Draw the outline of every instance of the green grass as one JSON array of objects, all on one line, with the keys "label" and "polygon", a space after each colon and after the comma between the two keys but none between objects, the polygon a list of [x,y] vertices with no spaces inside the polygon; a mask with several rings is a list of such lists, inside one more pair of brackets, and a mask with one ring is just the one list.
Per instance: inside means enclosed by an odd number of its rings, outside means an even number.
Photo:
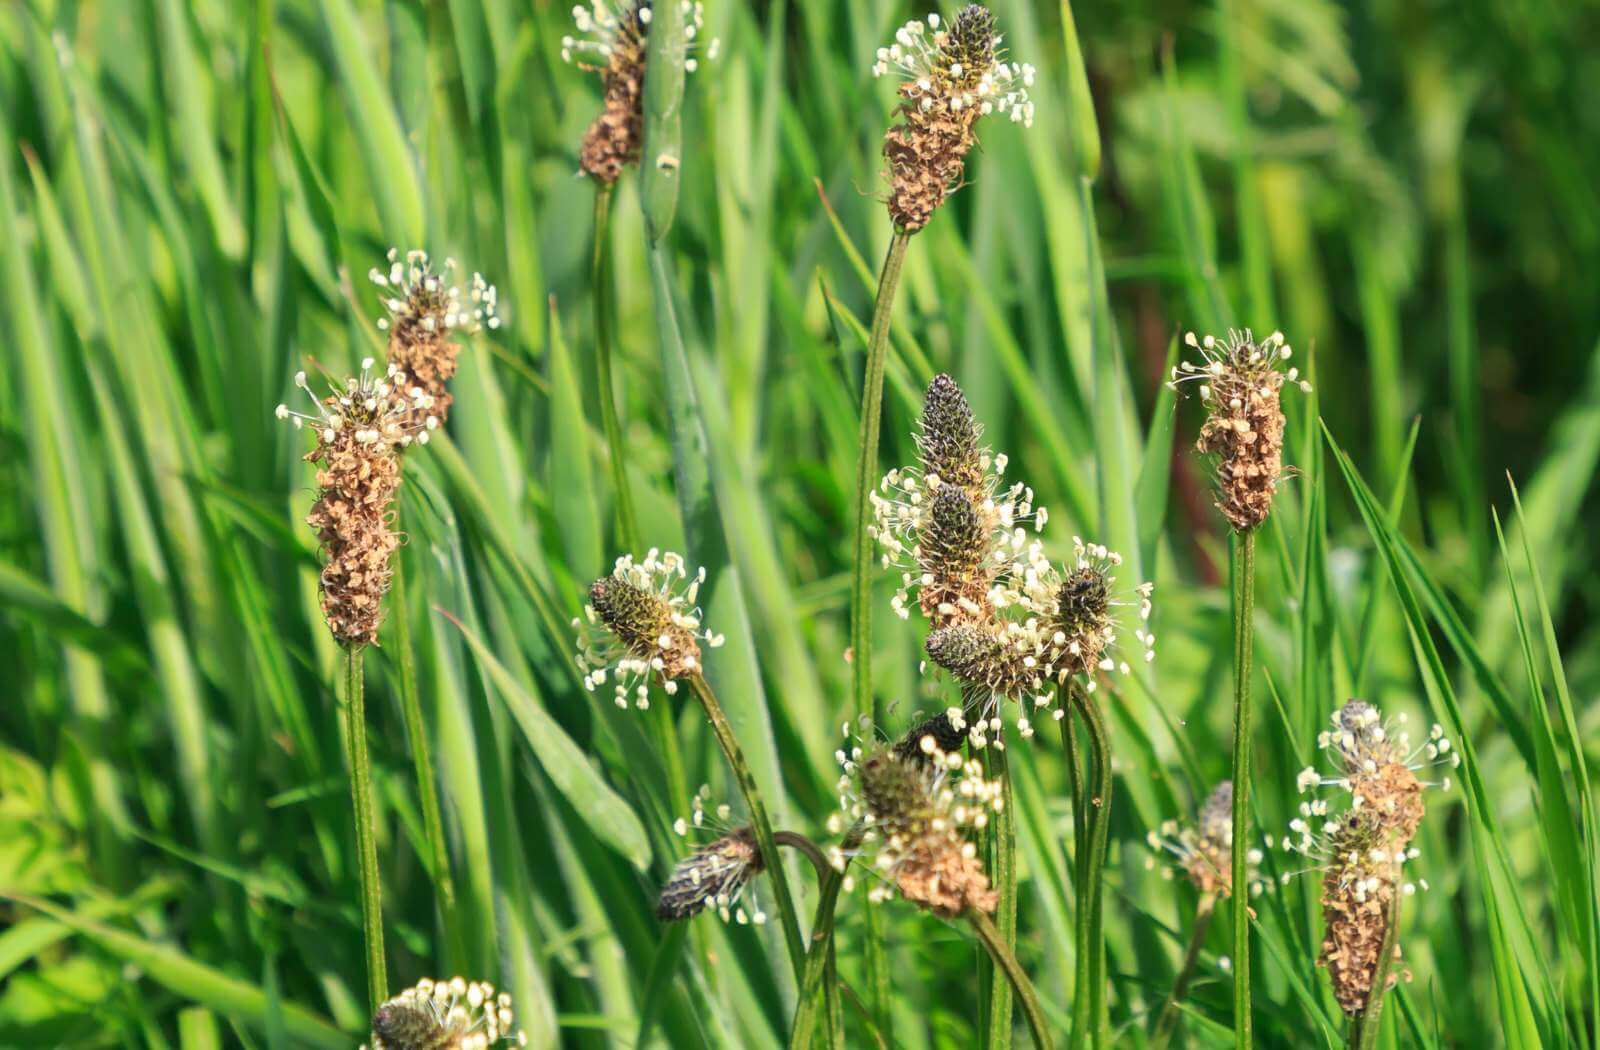
[{"label": "green grass", "polygon": [[[392,245],[454,257],[499,284],[506,323],[465,350],[447,435],[408,456],[401,510],[405,596],[364,667],[389,989],[457,971],[508,989],[533,1046],[786,1046],[799,984],[769,882],[754,888],[770,924],[660,926],[654,892],[688,846],[671,828],[702,781],[720,801],[740,793],[689,690],[636,713],[580,688],[569,623],[628,528],[707,567],[708,674],[776,828],[828,841],[840,727],[876,698],[892,733],[956,698],[955,683],[920,670],[922,631],[891,614],[889,573],[869,574],[871,688],[860,694],[849,664],[860,399],[877,273],[890,245],[879,153],[894,91],[869,75],[873,52],[915,8],[882,0],[705,4],[722,54],[683,80],[650,83],[645,170],[619,182],[596,263],[593,185],[576,177],[578,140],[599,106],[596,79],[559,61],[571,5],[534,0],[12,0],[0,16],[0,854],[0,1047],[353,1047],[367,1036],[367,971],[338,682],[343,660],[319,617],[304,438],[271,418],[297,371],[340,373],[383,347],[368,271]],[[1227,535],[1192,447],[1199,410],[1162,386],[1183,331],[1284,330],[1316,392],[1285,397],[1292,478],[1257,537],[1251,805],[1255,836],[1284,834],[1318,730],[1348,696],[1447,727],[1464,760],[1451,791],[1433,793],[1411,872],[1433,885],[1401,908],[1402,982],[1379,1017],[1375,1046],[1596,1047],[1600,1010],[1597,607],[1594,476],[1600,461],[1600,312],[1588,278],[1600,265],[1599,140],[1581,86],[1596,30],[1590,6],[1153,0],[1099,6],[996,0],[1012,57],[1038,65],[1035,127],[985,121],[965,185],[909,245],[887,342],[878,471],[912,459],[911,426],[926,380],[948,370],[1053,519],[1042,536],[1058,559],[1075,533],[1122,551],[1126,576],[1155,580],[1157,661],[1098,695],[1115,758],[1103,900],[1110,1046],[1144,1046],[1187,949],[1199,894],[1146,868],[1145,832],[1191,811],[1230,769],[1233,685]],[[1002,1032],[970,927],[841,893],[833,946],[845,992],[815,1017],[837,1046],[1027,1045],[1020,1011]],[[1043,731],[1008,750],[1016,841],[1016,954],[1062,1047],[1073,1019],[1080,869],[1060,733]],[[1346,1028],[1320,969],[1317,881],[1303,877],[1256,901],[1249,934],[1254,1036],[1260,1046],[1342,1045]],[[1231,956],[1244,911],[1223,905],[1200,947],[1173,1045],[1233,1045]],[[804,938],[819,896],[812,871],[787,868]],[[597,319],[608,325],[616,430],[598,390]]]}]

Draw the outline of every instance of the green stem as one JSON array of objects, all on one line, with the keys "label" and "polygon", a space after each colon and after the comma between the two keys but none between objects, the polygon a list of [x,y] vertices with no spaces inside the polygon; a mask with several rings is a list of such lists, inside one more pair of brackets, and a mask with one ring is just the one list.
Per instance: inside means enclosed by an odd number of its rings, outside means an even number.
[{"label": "green stem", "polygon": [[703,709],[744,797],[763,862],[772,881],[782,927],[795,975],[801,979],[806,967],[806,952],[799,928],[796,910],[766,808],[757,784],[718,699],[702,675],[695,674],[686,679]]},{"label": "green stem", "polygon": [[[1003,805],[992,822],[994,850],[993,876],[997,891],[996,930],[1007,949],[1014,949],[1017,936],[1017,887],[1015,857],[1015,826],[1012,787],[1006,751],[1002,745],[990,750],[990,772],[1002,785]],[[988,1047],[992,1050],[1006,1050],[1011,1044],[1013,1009],[1012,989],[1014,981],[1000,966],[992,973],[987,1017]],[[1004,745],[1002,739],[995,744]]]},{"label": "green stem", "polygon": [[413,762],[434,884],[437,891],[445,937],[454,959],[465,961],[465,949],[457,918],[455,892],[428,732],[417,685],[413,644],[410,636],[404,558],[398,555],[393,560],[391,611],[390,624],[400,683],[401,706]]},{"label": "green stem", "polygon": [[1198,906],[1189,943],[1182,963],[1172,989],[1161,1012],[1149,1046],[1150,1050],[1163,1050],[1169,1044],[1181,1014],[1180,1004],[1184,997],[1212,920],[1216,899],[1214,891],[1202,895]]},{"label": "green stem", "polygon": [[1077,702],[1089,730],[1091,756],[1094,774],[1093,792],[1086,802],[1085,810],[1089,820],[1089,848],[1080,900],[1086,895],[1088,899],[1087,952],[1089,965],[1088,1008],[1090,1044],[1096,1050],[1102,1050],[1110,1044],[1107,1004],[1108,979],[1104,929],[1104,903],[1103,870],[1107,852],[1113,784],[1110,739],[1101,709],[1090,695],[1074,686]]},{"label": "green stem", "polygon": [[[795,1016],[791,1025],[789,1045],[790,1050],[810,1050],[817,1019],[817,1012],[827,968],[827,959],[833,936],[835,911],[845,872],[831,868],[822,884],[811,933],[811,945],[806,958],[805,970],[801,980]],[[848,830],[839,847],[847,854],[860,844],[864,831],[863,826],[858,825]]]},{"label": "green stem", "polygon": [[1382,1009],[1388,989],[1389,977],[1394,958],[1401,898],[1400,886],[1395,884],[1386,921],[1385,935],[1380,949],[1378,963],[1362,1014],[1352,1019],[1347,1045],[1351,1050],[1372,1050],[1376,1045],[1379,1032]]},{"label": "green stem", "polygon": [[627,451],[624,445],[616,404],[612,364],[614,307],[612,301],[614,289],[609,231],[610,205],[615,190],[611,184],[597,183],[594,212],[594,239],[590,281],[594,300],[597,376],[603,428],[607,440],[618,523],[619,547],[631,551],[637,548],[638,530],[627,469]]},{"label": "green stem", "polygon": [[1072,868],[1076,901],[1074,913],[1074,976],[1069,998],[1072,1004],[1071,1045],[1075,1048],[1082,1045],[1088,1026],[1089,987],[1091,980],[1090,954],[1088,950],[1088,916],[1090,909],[1090,895],[1087,890],[1088,839],[1090,830],[1082,762],[1075,725],[1079,705],[1075,686],[1069,686],[1062,701],[1064,713],[1061,722],[1064,748],[1067,756],[1073,815],[1073,847]]},{"label": "green stem", "polygon": [[998,969],[1005,974],[1021,1006],[1036,1048],[1040,1050],[1053,1050],[1053,1041],[1033,986],[1018,962],[1014,953],[987,915],[975,909],[969,909],[966,913],[967,919]]},{"label": "green stem", "polygon": [[[1253,653],[1253,627],[1255,536],[1252,531],[1234,534],[1231,584],[1234,644],[1234,740],[1232,774],[1233,784],[1231,886],[1248,887],[1249,799],[1249,774],[1252,718],[1251,707],[1251,665]],[[1250,1050],[1253,1030],[1249,958],[1250,930],[1247,905],[1237,896],[1234,900],[1234,1025],[1236,1050]]]},{"label": "green stem", "polygon": [[363,646],[351,646],[346,649],[345,704],[347,744],[356,832],[358,864],[371,1012],[375,1013],[388,996],[382,924],[381,895],[376,846],[376,828],[370,764],[367,747],[364,688]]},{"label": "green stem", "polygon": [[878,480],[878,456],[883,390],[892,310],[911,232],[896,229],[882,269],[875,301],[865,366],[861,403],[855,502],[855,553],[853,565],[851,643],[854,694],[858,714],[871,714],[880,725],[883,713],[874,707],[870,665],[871,628],[870,583],[874,560],[869,530],[871,515],[870,494]]}]

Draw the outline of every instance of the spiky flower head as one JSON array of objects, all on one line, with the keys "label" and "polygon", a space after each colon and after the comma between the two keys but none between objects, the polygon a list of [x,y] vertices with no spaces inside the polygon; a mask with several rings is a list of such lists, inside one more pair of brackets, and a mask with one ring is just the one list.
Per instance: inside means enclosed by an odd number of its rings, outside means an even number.
[{"label": "spiky flower head", "polygon": [[1049,519],[1045,508],[1035,506],[1032,489],[1020,482],[1001,488],[1007,459],[981,445],[982,432],[961,389],[949,376],[940,374],[930,383],[914,437],[919,451],[919,463],[890,471],[870,497],[875,519],[870,531],[882,549],[884,567],[900,566],[902,586],[891,602],[900,618],[908,618],[913,591],[919,608],[934,627],[989,620],[994,610],[994,587],[1027,546],[1029,524],[1036,533]]},{"label": "spiky flower head", "polygon": [[891,186],[888,208],[895,226],[913,232],[922,228],[963,176],[965,158],[975,141],[975,124],[980,117],[997,111],[1029,127],[1035,111],[1027,90],[1034,82],[1033,66],[1008,62],[991,11],[973,3],[946,22],[937,13],[909,21],[897,31],[894,43],[878,49],[873,69],[876,77],[901,76],[899,122],[886,133],[884,149]]},{"label": "spiky flower head", "polygon": [[1199,340],[1192,331],[1184,337],[1187,345],[1201,354],[1202,362],[1183,361],[1173,369],[1169,386],[1195,381],[1207,414],[1197,446],[1200,452],[1217,455],[1217,506],[1236,531],[1247,532],[1259,526],[1268,516],[1277,485],[1285,473],[1282,458],[1285,418],[1281,408],[1281,388],[1291,382],[1309,393],[1311,384],[1299,378],[1298,368],[1285,366],[1293,354],[1280,331],[1257,343],[1249,330],[1231,331],[1222,342],[1209,335]]},{"label": "spiky flower head", "polygon": [[[881,901],[895,894],[943,917],[954,918],[970,908],[992,913],[997,899],[969,835],[982,828],[1003,805],[1001,784],[984,776],[981,763],[939,747],[939,732],[927,731],[916,739],[917,756],[907,754],[905,745],[873,744],[869,750],[854,742],[846,723],[846,747],[837,752],[842,771],[838,786],[842,808],[829,822],[834,834],[851,825],[859,829],[859,848],[834,847],[831,860],[840,872],[858,855],[878,882],[869,892],[869,900]],[[959,725],[959,710],[946,713]]]},{"label": "spiky flower head", "polygon": [[388,360],[432,398],[431,413],[443,422],[453,401],[447,384],[456,372],[460,347],[452,338],[455,333],[472,334],[484,328],[499,328],[497,289],[476,272],[464,288],[454,280],[456,261],[446,258],[442,270],[436,271],[427,252],[413,249],[402,258],[397,248],[388,251],[388,269],[372,268],[368,277],[378,289],[386,314],[376,322],[380,330],[389,332]]},{"label": "spiky flower head", "polygon": [[[1283,847],[1310,859],[1306,870],[1321,874],[1325,930],[1318,963],[1327,967],[1336,997],[1348,1015],[1363,1013],[1379,967],[1392,905],[1397,893],[1407,896],[1429,887],[1426,880],[1407,881],[1402,868],[1419,854],[1410,844],[1424,814],[1423,791],[1436,784],[1417,775],[1433,767],[1460,763],[1441,727],[1434,724],[1425,743],[1412,747],[1402,716],[1387,723],[1375,707],[1361,700],[1351,700],[1332,715],[1332,728],[1319,735],[1319,746],[1330,756],[1335,772],[1330,777],[1309,766],[1297,779],[1302,794],[1326,787],[1335,788],[1333,801],[1319,796],[1302,803]],[[1437,786],[1450,787],[1447,776]]]},{"label": "spiky flower head", "polygon": [[[649,32],[657,9],[652,0],[592,0],[574,7],[572,13],[579,36],[565,36],[562,41],[562,59],[601,75],[604,98],[602,111],[586,131],[580,151],[581,171],[607,185],[616,182],[624,168],[640,159],[643,137],[643,94]],[[694,53],[703,21],[703,4],[690,0],[681,0],[682,28],[686,52],[685,71],[694,72],[699,66]],[[720,44],[714,38],[706,48],[706,58],[714,58]]]},{"label": "spiky flower head", "polygon": [[527,1036],[516,1027],[511,997],[486,982],[468,981],[460,976],[448,979],[424,979],[380,1005],[372,1020],[370,1050],[485,1050],[496,1045],[527,1047]]},{"label": "spiky flower head", "polygon": [[294,380],[314,404],[314,413],[300,413],[280,403],[275,415],[301,429],[309,424],[316,436],[316,447],[303,458],[318,465],[316,480],[318,495],[305,522],[316,530],[324,561],[319,583],[321,607],[333,636],[344,646],[375,644],[381,617],[381,601],[391,580],[390,560],[400,541],[391,527],[393,502],[401,480],[397,453],[414,442],[425,443],[437,420],[432,414],[432,398],[392,362],[382,376],[373,375],[371,358],[364,360],[361,373],[333,387],[320,399],[312,392],[303,371]]},{"label": "spiky flower head", "polygon": [[747,826],[735,829],[696,850],[677,865],[658,898],[657,916],[664,921],[682,921],[712,907],[725,921],[764,923],[766,915],[758,909],[752,917],[739,903],[747,885],[764,870],[764,864],[751,829]]},{"label": "spiky flower head", "polygon": [[706,575],[703,567],[691,576],[681,555],[652,548],[640,563],[629,554],[618,558],[611,574],[595,581],[590,588],[584,618],[574,618],[573,625],[579,634],[578,664],[585,670],[585,686],[591,691],[611,679],[617,706],[649,707],[648,679],[657,677],[668,694],[675,694],[678,680],[701,671],[701,643],[714,649],[724,643],[724,636],[704,630],[696,598]]},{"label": "spiky flower head", "polygon": [[[1169,878],[1176,872],[1184,877],[1203,894],[1231,895],[1232,800],[1232,780],[1224,780],[1217,784],[1202,806],[1194,825],[1181,825],[1176,821],[1166,821],[1158,831],[1151,831],[1147,836],[1147,843],[1154,852],[1173,857],[1173,865],[1162,869],[1163,876]],[[1262,850],[1252,849],[1247,853],[1248,885],[1252,897],[1269,888],[1258,877],[1258,866],[1263,858]]]}]

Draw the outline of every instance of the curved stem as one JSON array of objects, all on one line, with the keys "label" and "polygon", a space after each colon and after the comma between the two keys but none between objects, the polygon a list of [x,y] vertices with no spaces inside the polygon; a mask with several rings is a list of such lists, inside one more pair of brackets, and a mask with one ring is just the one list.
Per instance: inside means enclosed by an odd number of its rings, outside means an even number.
[{"label": "curved stem", "polygon": [[881,725],[883,712],[874,710],[870,665],[871,628],[870,583],[874,561],[869,530],[871,515],[869,495],[877,482],[878,454],[884,378],[892,310],[910,235],[908,231],[896,229],[880,275],[867,350],[861,402],[856,487],[854,506],[855,544],[853,567],[851,639],[853,691],[858,714],[872,714]]},{"label": "curved stem", "polygon": [[[833,935],[835,910],[844,879],[844,871],[831,868],[821,887],[811,934],[811,946],[808,952],[799,992],[795,1016],[791,1026],[789,1044],[790,1050],[810,1050],[816,1024],[819,996],[827,972],[827,958]],[[860,844],[865,827],[858,824],[847,831],[839,847],[847,854]]]},{"label": "curved stem", "polygon": [[1379,960],[1362,1014],[1352,1019],[1348,1040],[1349,1050],[1371,1050],[1376,1046],[1383,1004],[1388,990],[1389,976],[1394,961],[1401,897],[1400,887],[1395,885],[1387,915],[1385,933],[1379,954]]},{"label": "curved stem", "polygon": [[612,365],[613,349],[613,282],[609,228],[610,206],[614,190],[611,184],[597,182],[594,211],[594,239],[590,281],[594,299],[597,376],[603,428],[607,440],[618,523],[618,538],[621,549],[632,551],[637,548],[638,530],[627,469],[627,459],[616,404]]},{"label": "curved stem", "polygon": [[347,748],[357,843],[357,854],[368,978],[370,1009],[373,1014],[388,996],[382,924],[381,895],[375,836],[376,823],[366,733],[363,646],[351,646],[346,649],[345,684],[345,705]]},{"label": "curved stem", "polygon": [[687,679],[692,690],[702,706],[744,797],[759,850],[772,882],[780,919],[795,975],[799,979],[805,971],[805,948],[800,934],[796,911],[781,858],[778,854],[769,817],[758,786],[719,701],[702,675],[694,674]]},{"label": "curved stem", "polygon": [[1007,977],[1026,1018],[1034,1044],[1040,1050],[1053,1050],[1053,1041],[1033,986],[1011,949],[987,915],[980,911],[969,909],[965,916],[997,967]]},{"label": "curved stem", "polygon": [[1150,1042],[1150,1050],[1164,1050],[1170,1041],[1181,1013],[1179,1005],[1185,995],[1213,916],[1216,899],[1216,893],[1206,893],[1201,896],[1194,921],[1192,934],[1182,963],[1171,991],[1160,1014]]},{"label": "curved stem", "polygon": [[1089,967],[1088,1004],[1088,1029],[1091,1046],[1099,1050],[1109,1045],[1107,1002],[1108,981],[1104,932],[1104,891],[1102,880],[1108,842],[1113,783],[1110,740],[1100,706],[1085,692],[1074,685],[1074,694],[1089,730],[1094,777],[1093,793],[1086,801],[1085,810],[1090,821],[1088,855],[1080,897],[1088,900],[1087,949]]},{"label": "curved stem", "polygon": [[[1253,624],[1255,536],[1253,531],[1234,534],[1231,582],[1234,644],[1234,741],[1232,771],[1233,794],[1231,868],[1231,886],[1248,887],[1249,797],[1249,775],[1252,720],[1250,679],[1253,650]],[[1236,1050],[1250,1050],[1253,1030],[1249,957],[1250,931],[1247,906],[1235,897],[1233,952],[1234,990],[1234,1025]]]}]

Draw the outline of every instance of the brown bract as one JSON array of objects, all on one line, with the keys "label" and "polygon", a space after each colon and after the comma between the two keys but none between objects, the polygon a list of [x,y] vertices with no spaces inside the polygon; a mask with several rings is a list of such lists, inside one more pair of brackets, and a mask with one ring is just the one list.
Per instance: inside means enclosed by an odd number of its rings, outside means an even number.
[{"label": "brown bract", "polygon": [[442,307],[437,311],[419,312],[396,319],[391,329],[387,358],[409,377],[414,385],[421,388],[432,400],[426,404],[409,402],[403,425],[409,430],[425,430],[430,416],[442,425],[447,418],[453,399],[447,385],[457,371],[460,346],[449,338],[450,332],[437,326],[430,329],[424,319],[439,316],[443,311]]},{"label": "brown bract", "polygon": [[969,908],[989,913],[995,912],[998,897],[974,852],[969,849],[965,840],[953,834],[935,834],[916,841],[905,853],[897,870],[896,885],[904,898],[944,918],[957,918]]},{"label": "brown bract", "polygon": [[[1336,999],[1346,1014],[1353,1016],[1364,1012],[1379,964],[1391,905],[1396,891],[1394,873],[1388,870],[1373,876],[1377,885],[1359,897],[1348,883],[1341,884],[1339,871],[1335,869],[1328,872],[1324,879],[1323,901],[1325,928],[1319,963],[1327,968]],[[1401,976],[1391,972],[1388,982],[1391,988]],[[1400,948],[1397,942],[1394,947],[1395,958],[1400,958]]]},{"label": "brown bract", "polygon": [[363,443],[349,427],[335,431],[333,443],[322,442],[304,458],[320,466],[315,477],[320,492],[305,521],[317,532],[325,562],[320,578],[322,611],[334,636],[344,646],[375,644],[381,617],[381,601],[391,581],[390,560],[400,542],[391,527],[392,506],[401,476],[394,447],[384,443]]},{"label": "brown bract", "polygon": [[902,121],[886,133],[883,153],[888,163],[888,174],[891,184],[888,209],[895,227],[914,232],[924,228],[952,189],[963,179],[965,158],[975,141],[974,126],[981,113],[974,107],[953,108],[951,99],[920,92],[914,83],[902,85],[899,93],[904,100],[898,111]]},{"label": "brown bract", "polygon": [[1212,378],[1211,413],[1201,430],[1197,447],[1201,452],[1217,454],[1217,507],[1237,531],[1249,531],[1263,523],[1269,514],[1275,489],[1283,471],[1282,454],[1285,419],[1280,403],[1280,391],[1286,377],[1274,368],[1243,369],[1230,365]]},{"label": "brown bract", "polygon": [[601,68],[604,98],[602,111],[590,125],[584,137],[580,152],[580,166],[585,173],[606,184],[615,183],[625,167],[638,161],[642,151],[643,121],[642,105],[646,54],[644,35],[635,12],[620,29],[606,65]]}]

